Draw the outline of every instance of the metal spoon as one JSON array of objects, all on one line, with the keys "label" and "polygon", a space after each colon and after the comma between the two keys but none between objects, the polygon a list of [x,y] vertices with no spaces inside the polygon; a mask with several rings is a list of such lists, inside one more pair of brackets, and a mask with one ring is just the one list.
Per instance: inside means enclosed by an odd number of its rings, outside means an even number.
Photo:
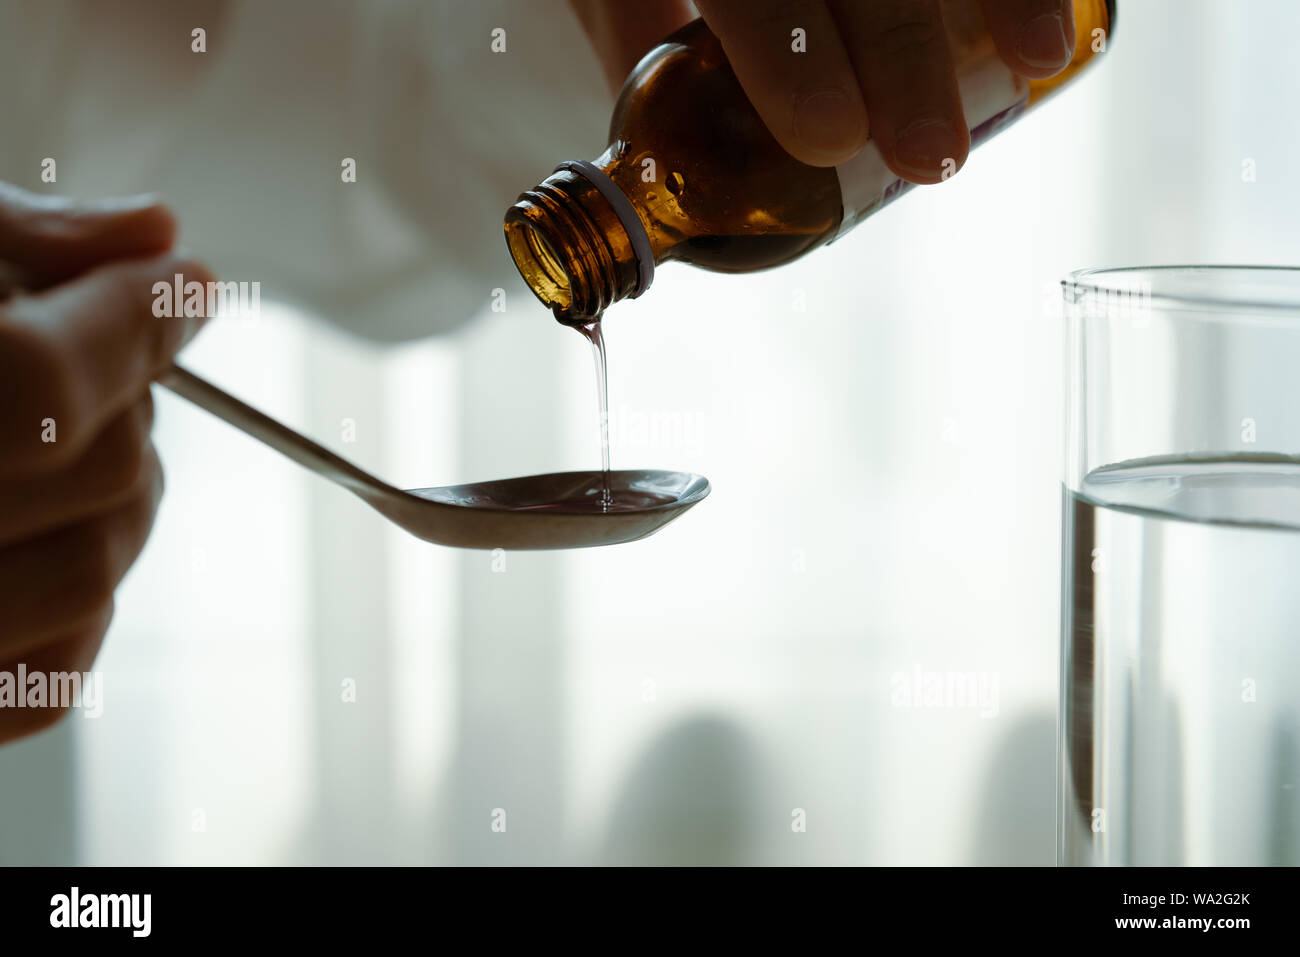
[{"label": "metal spoon", "polygon": [[637,540],[651,535],[706,497],[711,488],[706,478],[688,473],[652,470],[610,472],[610,483],[619,509],[604,512],[592,507],[603,486],[600,471],[555,473],[453,486],[401,491],[368,474],[351,463],[181,367],[173,364],[158,380],[164,386],[309,469],[346,488],[390,520],[424,541],[463,548],[552,549],[607,545]]}]

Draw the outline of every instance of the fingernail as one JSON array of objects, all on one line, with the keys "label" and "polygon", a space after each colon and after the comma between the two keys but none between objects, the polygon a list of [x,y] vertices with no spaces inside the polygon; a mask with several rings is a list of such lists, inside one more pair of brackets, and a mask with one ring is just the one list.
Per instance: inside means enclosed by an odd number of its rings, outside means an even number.
[{"label": "fingernail", "polygon": [[160,199],[157,193],[151,192],[119,197],[107,197],[89,201],[84,206],[93,212],[109,214],[132,212],[158,205]]},{"label": "fingernail", "polygon": [[923,178],[928,178],[942,174],[946,159],[955,162],[955,134],[951,124],[946,121],[935,119],[922,119],[911,122],[900,131],[895,144],[895,157],[897,164],[908,172]]},{"label": "fingernail", "polygon": [[794,131],[801,143],[810,150],[833,157],[850,153],[862,144],[863,132],[860,106],[843,91],[830,89],[796,99],[794,115]]},{"label": "fingernail", "polygon": [[1061,68],[1066,64],[1072,52],[1068,43],[1062,18],[1059,14],[1050,13],[1041,15],[1029,21],[1021,30],[1018,48],[1018,56],[1027,65],[1043,69]]}]

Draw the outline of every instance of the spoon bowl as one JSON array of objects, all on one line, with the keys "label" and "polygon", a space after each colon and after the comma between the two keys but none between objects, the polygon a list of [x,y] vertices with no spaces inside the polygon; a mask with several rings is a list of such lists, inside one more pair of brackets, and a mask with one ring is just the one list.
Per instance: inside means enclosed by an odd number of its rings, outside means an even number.
[{"label": "spoon bowl", "polygon": [[408,490],[373,507],[424,540],[457,547],[518,550],[589,547],[634,541],[651,535],[706,497],[710,489],[707,479],[690,473],[653,470],[609,472],[613,503],[607,511],[599,505],[604,480],[600,471],[553,473],[454,486]]},{"label": "spoon bowl", "polygon": [[653,470],[612,471],[607,475],[612,501],[607,509],[600,506],[605,478],[600,471],[554,473],[443,487],[399,490],[181,367],[173,365],[157,380],[164,386],[295,461],[351,491],[377,511],[412,534],[431,543],[464,548],[524,550],[590,547],[628,542],[650,536],[706,497],[711,489],[706,478],[689,473]]}]

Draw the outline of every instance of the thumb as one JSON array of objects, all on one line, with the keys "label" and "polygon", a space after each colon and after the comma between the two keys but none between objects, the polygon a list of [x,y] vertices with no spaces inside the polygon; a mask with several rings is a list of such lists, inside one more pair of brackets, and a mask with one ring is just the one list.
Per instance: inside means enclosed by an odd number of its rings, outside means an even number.
[{"label": "thumb", "polygon": [[169,250],[176,236],[176,221],[170,212],[153,194],[86,201],[31,193],[0,181],[0,263],[7,264],[12,275],[9,280],[30,289],[42,289],[71,279],[98,265],[114,260],[147,257]]}]

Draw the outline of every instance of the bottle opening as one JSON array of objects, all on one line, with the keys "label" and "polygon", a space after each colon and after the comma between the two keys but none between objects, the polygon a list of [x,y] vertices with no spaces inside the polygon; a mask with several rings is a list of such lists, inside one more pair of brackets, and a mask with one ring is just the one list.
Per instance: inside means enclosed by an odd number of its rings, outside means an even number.
[{"label": "bottle opening", "polygon": [[570,279],[559,257],[546,239],[529,222],[509,221],[504,225],[509,250],[522,276],[541,302],[553,311],[557,318],[563,319],[573,305]]},{"label": "bottle opening", "polygon": [[505,214],[504,229],[509,251],[524,281],[561,324],[581,326],[600,316],[610,304],[638,293],[641,268],[653,273],[653,260],[646,240],[644,266],[610,198],[596,184],[604,174],[592,174],[577,162],[565,164],[534,189],[525,192]]}]

